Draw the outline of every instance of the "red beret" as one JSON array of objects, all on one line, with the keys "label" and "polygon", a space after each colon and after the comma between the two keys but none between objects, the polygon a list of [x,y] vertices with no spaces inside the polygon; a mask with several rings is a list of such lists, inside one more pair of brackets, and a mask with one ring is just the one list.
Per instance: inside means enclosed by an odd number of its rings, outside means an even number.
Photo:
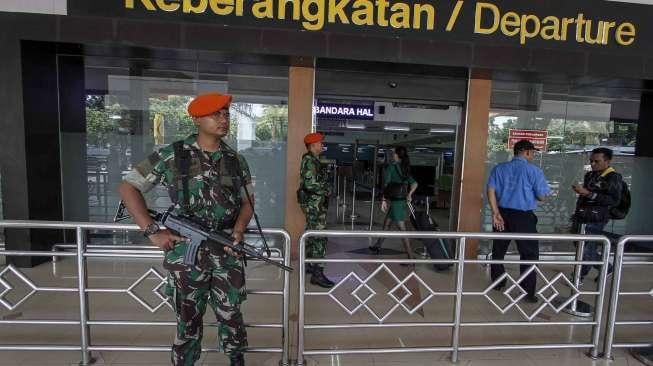
[{"label": "red beret", "polygon": [[202,117],[207,116],[229,107],[232,99],[231,95],[225,95],[217,93],[206,93],[198,96],[192,100],[188,107],[188,112],[191,117]]},{"label": "red beret", "polygon": [[313,133],[306,135],[304,139],[304,142],[306,145],[315,143],[323,141],[324,138],[322,134],[318,133]]}]

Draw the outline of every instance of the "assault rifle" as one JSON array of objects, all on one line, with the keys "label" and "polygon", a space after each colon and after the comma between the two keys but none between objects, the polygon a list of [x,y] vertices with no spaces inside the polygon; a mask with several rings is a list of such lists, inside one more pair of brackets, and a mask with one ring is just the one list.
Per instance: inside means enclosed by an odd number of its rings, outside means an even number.
[{"label": "assault rifle", "polygon": [[[195,265],[198,251],[202,245],[209,246],[218,246],[221,250],[224,246],[230,248],[236,253],[242,255],[244,259],[250,258],[276,266],[286,271],[292,272],[293,268],[276,261],[270,259],[270,251],[266,249],[267,255],[263,255],[263,250],[255,247],[243,241],[234,245],[235,240],[232,236],[220,231],[212,231],[191,217],[173,214],[171,208],[166,211],[161,213],[152,210],[148,210],[151,218],[159,224],[181,236],[189,239],[189,245],[185,255],[183,263],[187,265]],[[124,204],[121,200],[114,221],[119,221],[126,218]]]}]

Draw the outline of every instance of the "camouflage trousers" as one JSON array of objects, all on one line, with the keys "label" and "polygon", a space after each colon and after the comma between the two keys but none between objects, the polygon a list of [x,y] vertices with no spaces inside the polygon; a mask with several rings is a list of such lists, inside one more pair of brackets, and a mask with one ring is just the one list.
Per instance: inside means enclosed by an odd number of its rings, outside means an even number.
[{"label": "camouflage trousers", "polygon": [[[308,203],[301,206],[306,218],[306,230],[325,230],[327,226],[327,211],[325,207],[321,202],[321,200],[309,200]],[[327,238],[323,237],[310,237],[306,243],[306,258],[324,258],[326,254],[326,250]]]},{"label": "camouflage trousers", "polygon": [[171,298],[177,320],[176,335],[172,348],[171,363],[176,366],[191,366],[200,358],[203,333],[203,317],[208,303],[215,314],[218,325],[219,349],[229,355],[239,353],[247,349],[247,336],[240,305],[246,299],[245,276],[242,261],[226,254],[221,250],[215,252],[205,247],[200,248],[196,265],[191,267],[183,265],[183,257],[188,245],[180,242],[173,250],[166,253],[163,267],[170,271],[165,293]]}]

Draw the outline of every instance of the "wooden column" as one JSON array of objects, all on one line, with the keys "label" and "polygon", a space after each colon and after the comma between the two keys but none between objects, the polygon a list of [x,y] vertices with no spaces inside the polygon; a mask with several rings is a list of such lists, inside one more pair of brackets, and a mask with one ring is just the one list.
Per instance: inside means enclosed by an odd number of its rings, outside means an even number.
[{"label": "wooden column", "polygon": [[295,258],[298,254],[298,240],[305,229],[305,219],[296,198],[296,192],[299,186],[299,172],[302,155],[307,151],[303,142],[304,136],[312,131],[313,125],[313,115],[312,110],[314,95],[315,71],[313,58],[296,58],[291,61],[289,72],[289,93],[287,155],[286,165],[287,169],[286,181],[285,228],[291,236],[292,242],[292,254]]},{"label": "wooden column", "polygon": [[[459,188],[454,197],[458,203],[456,212],[457,224],[457,230],[463,232],[481,232],[481,213],[483,205],[483,196],[486,185],[485,179],[488,132],[488,123],[491,93],[491,81],[489,77],[472,73],[469,83],[466,107],[466,119],[459,132],[459,147],[458,151],[462,151],[462,157],[459,161],[459,180],[455,186]],[[465,258],[473,258],[477,256],[478,248],[478,241],[467,241]]]}]

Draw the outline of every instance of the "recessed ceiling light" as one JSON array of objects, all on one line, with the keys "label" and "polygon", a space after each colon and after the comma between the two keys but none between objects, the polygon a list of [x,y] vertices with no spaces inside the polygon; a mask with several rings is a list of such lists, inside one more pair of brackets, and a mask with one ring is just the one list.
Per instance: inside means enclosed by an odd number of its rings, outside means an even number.
[{"label": "recessed ceiling light", "polygon": [[455,131],[454,129],[438,128],[433,128],[428,131],[431,133],[443,133],[451,134],[455,133]]},{"label": "recessed ceiling light", "polygon": [[365,125],[361,124],[357,124],[347,123],[346,126],[346,128],[351,129],[365,129]]},{"label": "recessed ceiling light", "polygon": [[384,130],[391,131],[400,131],[405,132],[410,131],[410,129],[409,127],[397,126],[386,126],[385,125]]}]

